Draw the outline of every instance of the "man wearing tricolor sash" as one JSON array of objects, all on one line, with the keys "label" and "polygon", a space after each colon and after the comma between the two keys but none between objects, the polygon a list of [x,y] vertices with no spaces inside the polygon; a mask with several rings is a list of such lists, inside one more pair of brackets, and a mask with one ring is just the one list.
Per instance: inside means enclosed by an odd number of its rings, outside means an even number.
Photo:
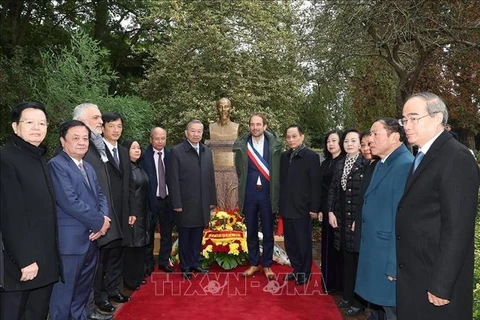
[{"label": "man wearing tricolor sash", "polygon": [[[275,276],[271,268],[273,258],[274,232],[273,228],[275,213],[278,212],[279,188],[279,176],[280,158],[282,150],[282,143],[275,134],[268,131],[265,115],[257,113],[251,116],[249,123],[250,132],[237,139],[232,147],[235,154],[235,166],[239,181],[238,186],[238,197],[240,212],[244,213],[247,229],[247,241],[250,267],[242,274],[246,277],[251,276],[261,270],[262,264],[264,274],[269,280],[274,279]],[[262,261],[260,261],[258,230],[258,221],[259,217],[263,236],[263,248]]]}]

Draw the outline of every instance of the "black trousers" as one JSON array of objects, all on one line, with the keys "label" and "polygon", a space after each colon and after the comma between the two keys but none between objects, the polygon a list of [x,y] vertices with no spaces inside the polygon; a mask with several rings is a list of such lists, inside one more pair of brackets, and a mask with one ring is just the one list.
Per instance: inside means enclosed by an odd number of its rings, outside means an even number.
[{"label": "black trousers", "polygon": [[0,320],[45,320],[47,316],[51,294],[54,285],[52,284],[39,288],[30,290],[14,291],[0,291]]},{"label": "black trousers", "polygon": [[132,289],[139,286],[144,277],[144,265],[145,247],[125,247],[124,252],[123,281],[125,286]]},{"label": "black trousers", "polygon": [[116,295],[119,293],[120,282],[123,272],[123,263],[124,247],[120,246],[114,247],[101,247],[100,250],[99,259],[94,280],[94,299],[97,304],[108,299],[108,297]]},{"label": "black trousers", "polygon": [[154,212],[150,226],[150,242],[145,248],[145,268],[153,270],[155,264],[153,251],[154,249],[154,235],[158,223],[160,226],[160,236],[161,234],[158,264],[161,265],[168,265],[172,249],[172,233],[175,222],[175,218],[169,197],[164,198],[166,199],[157,198],[157,203],[159,208],[158,212]]},{"label": "black trousers", "polygon": [[341,249],[343,260],[343,284],[344,282],[343,300],[350,301],[352,306],[358,308],[363,308],[366,306],[366,302],[354,292],[356,279],[357,270],[358,262],[358,253],[346,251],[343,245]]},{"label": "black trousers", "polygon": [[195,268],[199,267],[200,254],[202,245],[203,231],[204,227],[196,227],[192,228],[182,227],[178,227],[179,239],[179,249],[180,267],[182,271],[186,271],[191,268]]},{"label": "black trousers", "polygon": [[289,258],[295,275],[302,274],[306,277],[310,276],[312,265],[312,220],[308,214],[307,216],[297,219],[283,218],[284,224],[284,241],[287,254]]}]

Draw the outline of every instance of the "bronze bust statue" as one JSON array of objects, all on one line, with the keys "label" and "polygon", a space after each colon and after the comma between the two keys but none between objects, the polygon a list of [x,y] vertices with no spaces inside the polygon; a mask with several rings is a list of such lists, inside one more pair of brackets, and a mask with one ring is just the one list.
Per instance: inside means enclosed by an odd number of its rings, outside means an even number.
[{"label": "bronze bust statue", "polygon": [[216,102],[216,107],[219,117],[218,121],[214,122],[209,125],[210,139],[213,140],[236,140],[238,136],[238,130],[239,124],[235,123],[230,120],[231,104],[230,100],[227,98],[222,98]]}]

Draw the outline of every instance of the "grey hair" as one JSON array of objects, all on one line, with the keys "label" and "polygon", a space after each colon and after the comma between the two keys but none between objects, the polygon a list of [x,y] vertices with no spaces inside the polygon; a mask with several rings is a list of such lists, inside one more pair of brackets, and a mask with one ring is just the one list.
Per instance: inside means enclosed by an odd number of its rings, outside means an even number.
[{"label": "grey hair", "polygon": [[202,126],[202,131],[204,128],[203,124],[200,120],[196,119],[194,119],[189,122],[188,123],[186,127],[186,130],[188,130],[191,125],[196,124],[201,124]]},{"label": "grey hair", "polygon": [[97,105],[90,103],[82,103],[84,104],[77,105],[74,110],[73,113],[73,120],[80,120],[82,117],[86,109],[90,108],[94,108],[99,109]]},{"label": "grey hair", "polygon": [[427,92],[419,92],[421,93],[412,94],[414,95],[410,96],[408,100],[412,98],[416,98],[417,97],[423,99],[426,103],[428,115],[432,116],[436,113],[442,113],[443,115],[442,125],[444,126],[447,124],[448,120],[448,111],[446,106],[444,102],[440,97],[433,93]]}]

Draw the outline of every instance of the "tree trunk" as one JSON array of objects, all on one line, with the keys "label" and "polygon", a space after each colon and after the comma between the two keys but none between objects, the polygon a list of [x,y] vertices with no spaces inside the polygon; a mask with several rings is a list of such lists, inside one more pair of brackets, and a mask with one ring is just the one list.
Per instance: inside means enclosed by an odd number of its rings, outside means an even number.
[{"label": "tree trunk", "polygon": [[109,10],[108,2],[105,0],[100,0],[96,2],[95,15],[95,22],[93,38],[99,41],[102,46],[105,39],[105,35],[107,31],[107,26],[109,15],[108,8]]}]

